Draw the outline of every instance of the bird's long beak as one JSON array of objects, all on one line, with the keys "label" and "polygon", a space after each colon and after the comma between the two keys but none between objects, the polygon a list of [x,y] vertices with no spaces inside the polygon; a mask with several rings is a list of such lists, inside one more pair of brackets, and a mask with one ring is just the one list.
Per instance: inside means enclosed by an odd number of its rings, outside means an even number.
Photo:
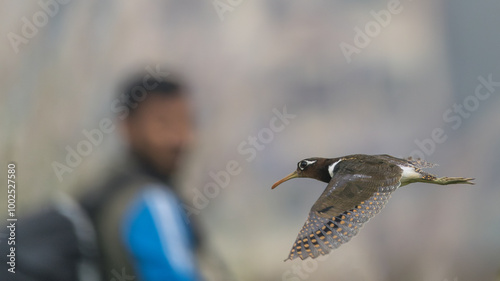
[{"label": "bird's long beak", "polygon": [[297,171],[295,171],[293,172],[287,176],[273,184],[272,189],[276,188],[276,187],[282,183],[291,179],[299,177],[298,176],[298,175]]}]

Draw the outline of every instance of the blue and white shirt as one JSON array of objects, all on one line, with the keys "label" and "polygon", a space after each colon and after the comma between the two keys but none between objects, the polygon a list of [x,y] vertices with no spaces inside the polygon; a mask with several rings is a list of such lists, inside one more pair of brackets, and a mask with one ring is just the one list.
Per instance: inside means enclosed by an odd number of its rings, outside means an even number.
[{"label": "blue and white shirt", "polygon": [[170,280],[201,280],[194,255],[194,240],[192,231],[188,225],[186,215],[175,193],[159,185],[152,185],[141,189],[135,199],[128,207],[121,221],[121,230],[123,242],[130,254],[136,271],[140,276],[139,280],[149,281]]}]

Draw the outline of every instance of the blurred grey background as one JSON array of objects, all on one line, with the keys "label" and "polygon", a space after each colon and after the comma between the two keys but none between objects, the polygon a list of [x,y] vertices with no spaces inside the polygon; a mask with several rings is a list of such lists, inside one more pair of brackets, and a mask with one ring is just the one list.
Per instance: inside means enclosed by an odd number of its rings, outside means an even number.
[{"label": "blurred grey background", "polygon": [[[188,204],[203,204],[196,215],[205,225],[207,238],[239,280],[494,280],[500,269],[500,187],[496,180],[500,163],[500,33],[500,1],[484,1],[338,1],[230,0],[210,1],[176,0],[119,1],[115,0],[67,1],[22,1],[2,0],[0,21],[1,149],[2,168],[12,161],[17,163],[18,215],[28,214],[47,204],[58,190],[78,195],[86,191],[81,188],[99,180],[110,160],[120,155],[123,144],[114,132],[105,137],[78,166],[58,179],[53,167],[54,162],[64,163],[68,146],[75,149],[85,137],[83,130],[97,129],[100,120],[111,116],[116,83],[129,71],[145,66],[167,65],[184,76],[192,88],[199,132],[197,145],[190,155],[181,180]],[[271,191],[271,184],[295,169],[297,161],[310,156],[334,157],[355,153],[423,156],[427,161],[441,164],[430,172],[445,176],[476,177],[476,186],[437,186],[414,184],[398,190],[383,211],[368,223],[357,236],[322,260],[283,262],[312,205],[326,185],[303,178],[291,181]],[[229,162],[241,168],[224,187],[211,176],[225,170]],[[293,116],[282,130],[270,130],[270,121],[285,108]],[[346,58],[341,47],[347,44],[357,49]],[[0,201],[0,217],[6,217],[6,199]],[[259,145],[253,146],[248,138],[256,137]],[[7,182],[5,171],[0,173],[1,182]],[[214,198],[199,199],[204,192]]]}]

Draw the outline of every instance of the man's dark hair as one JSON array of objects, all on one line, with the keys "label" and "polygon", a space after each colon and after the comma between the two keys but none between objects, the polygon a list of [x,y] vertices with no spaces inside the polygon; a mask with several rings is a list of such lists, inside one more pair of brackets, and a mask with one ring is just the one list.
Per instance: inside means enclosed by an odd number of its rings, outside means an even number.
[{"label": "man's dark hair", "polygon": [[126,81],[120,90],[118,97],[128,109],[132,115],[141,102],[147,99],[152,95],[156,95],[166,97],[179,97],[185,95],[185,88],[182,82],[177,78],[172,75],[162,77],[158,76],[154,77],[146,72],[136,74]]}]

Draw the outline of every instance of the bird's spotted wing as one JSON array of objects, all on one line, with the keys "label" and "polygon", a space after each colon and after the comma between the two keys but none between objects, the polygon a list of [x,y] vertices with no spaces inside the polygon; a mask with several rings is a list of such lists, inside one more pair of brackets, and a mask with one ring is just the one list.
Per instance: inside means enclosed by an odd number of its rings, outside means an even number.
[{"label": "bird's spotted wing", "polygon": [[311,209],[308,219],[299,233],[290,253],[288,259],[294,259],[298,257],[302,259],[309,257],[314,258],[328,253],[332,250],[349,241],[358,232],[362,225],[379,212],[390,198],[390,194],[400,186],[401,170],[396,166],[388,165],[382,176],[375,171],[367,174],[347,174],[341,171],[336,173],[323,193]]},{"label": "bird's spotted wing", "polygon": [[337,248],[342,244],[348,242],[351,238],[357,234],[362,225],[379,212],[390,198],[390,191],[385,192],[377,192],[367,200],[362,202],[354,208],[348,211],[343,212],[339,215],[329,218],[322,217],[315,211],[310,211],[308,219],[299,233],[289,255],[288,259],[292,260],[298,257],[304,259],[308,257],[315,258],[321,255],[326,255],[332,250]]}]

